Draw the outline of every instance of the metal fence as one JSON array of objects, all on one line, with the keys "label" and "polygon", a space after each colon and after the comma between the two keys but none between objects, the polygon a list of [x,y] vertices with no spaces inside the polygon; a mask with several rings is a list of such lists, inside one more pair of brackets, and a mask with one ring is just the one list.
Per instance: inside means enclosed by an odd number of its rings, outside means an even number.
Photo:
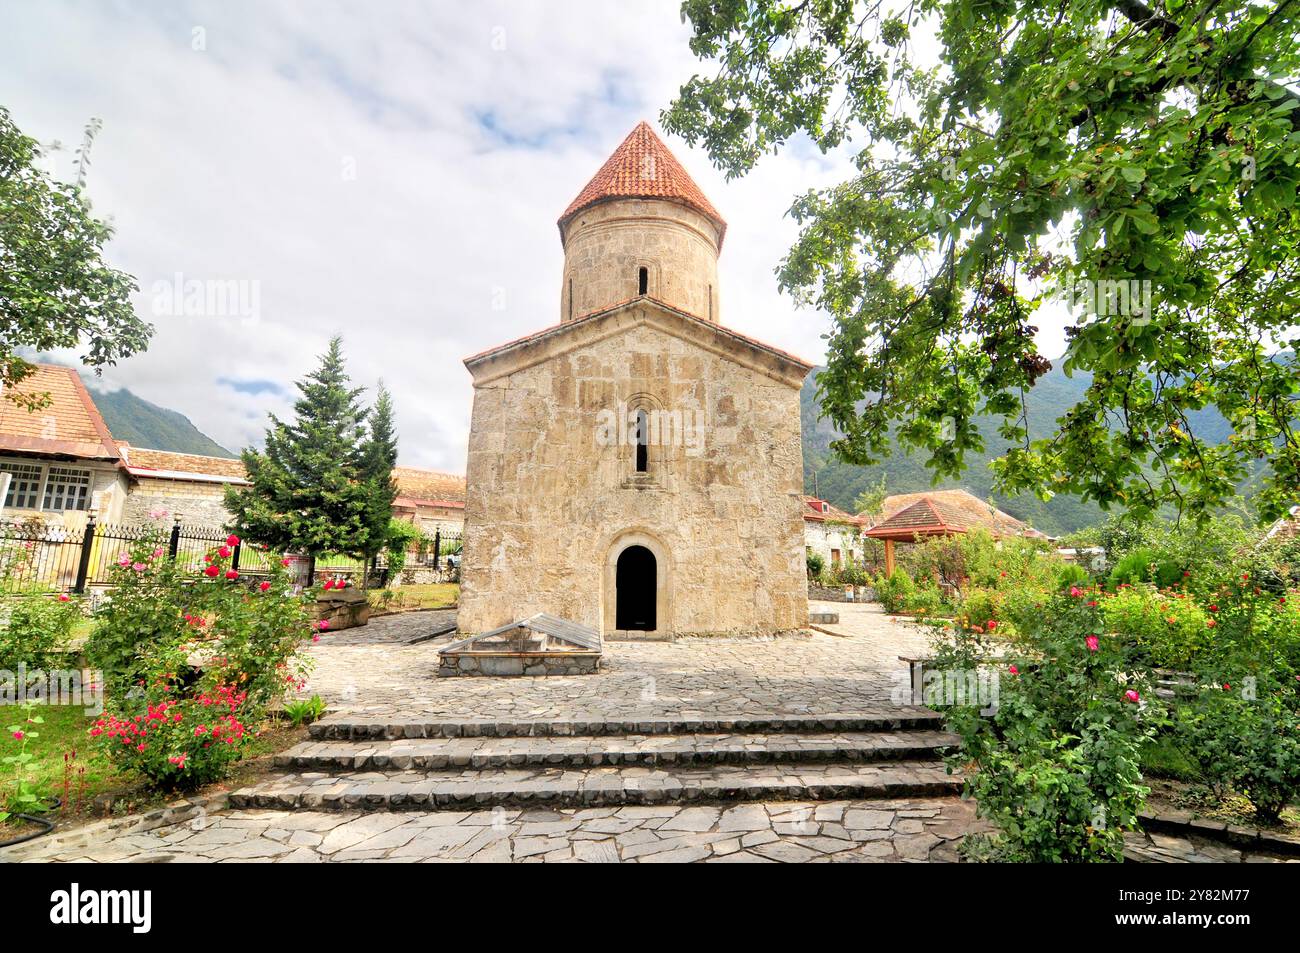
[{"label": "metal fence", "polygon": [[428,537],[421,538],[409,551],[405,566],[412,567],[439,569],[459,565],[463,541],[462,533],[458,531],[445,531],[437,528],[431,541]]},{"label": "metal fence", "polygon": [[[227,539],[227,531],[216,527],[173,524],[170,528],[156,524],[130,525],[99,524],[92,519],[81,529],[35,522],[0,521],[0,591],[86,592],[89,587],[108,585],[110,571],[123,552],[128,552],[142,541],[153,540],[183,567],[197,571],[204,567],[203,555]],[[344,578],[362,587],[381,586],[387,583],[388,571],[382,556],[370,562],[352,557],[331,555],[312,558],[290,555],[290,570],[302,585],[312,585],[319,577]],[[240,543],[231,555],[232,567],[248,577],[269,573],[271,555],[259,546]]]}]

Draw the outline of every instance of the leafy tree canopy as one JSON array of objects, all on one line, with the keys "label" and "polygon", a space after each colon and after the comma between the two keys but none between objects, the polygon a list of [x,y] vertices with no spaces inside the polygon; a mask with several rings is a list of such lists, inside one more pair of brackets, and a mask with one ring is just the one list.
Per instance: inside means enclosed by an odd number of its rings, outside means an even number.
[{"label": "leafy tree canopy", "polygon": [[[966,454],[983,449],[975,418],[990,414],[1012,447],[995,465],[1001,490],[1068,493],[1141,515],[1170,503],[1200,518],[1230,499],[1256,459],[1271,467],[1259,499],[1264,516],[1276,514],[1300,492],[1297,344],[1300,100],[1294,89],[1300,58],[1295,3],[1242,0],[1059,0],[917,0],[892,11],[882,3],[847,0],[685,0],[683,14],[693,27],[692,51],[718,68],[688,81],[663,118],[665,129],[704,146],[729,176],[740,175],[801,132],[824,150],[852,143],[855,172],[838,186],[801,195],[791,207],[801,235],[778,271],[780,287],[834,317],[827,368],[819,380],[823,407],[842,435],[834,449],[850,463],[869,463],[889,452],[891,427],[903,448],[924,451],[937,478],[959,474]],[[1051,366],[1035,345],[1035,314],[1051,296],[1065,296],[1076,314],[1063,360],[1066,372],[1091,371],[1092,384],[1047,437],[1029,437],[1023,396]],[[1229,441],[1214,443],[1196,435],[1187,418],[1211,406],[1234,428]]]},{"label": "leafy tree canopy", "polygon": [[[98,369],[145,349],[153,329],[136,315],[129,296],[137,287],[131,276],[108,266],[102,258],[103,247],[111,235],[111,228],[92,217],[78,185],[57,183],[35,165],[42,153],[38,143],[18,130],[7,110],[0,106],[0,386],[8,399],[33,410],[48,403],[48,394],[24,393],[14,388],[31,375],[35,367],[16,353],[21,347],[39,351],[86,346],[83,362]],[[78,160],[83,172],[89,159],[83,152]]]}]

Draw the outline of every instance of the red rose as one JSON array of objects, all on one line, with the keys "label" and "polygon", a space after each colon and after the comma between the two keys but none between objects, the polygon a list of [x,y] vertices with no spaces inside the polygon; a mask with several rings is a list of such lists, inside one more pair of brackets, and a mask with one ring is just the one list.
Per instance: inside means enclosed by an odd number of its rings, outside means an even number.
[{"label": "red rose", "polygon": [[259,585],[259,589],[263,592],[268,591],[271,587],[271,583],[268,581],[264,581]]},{"label": "red rose", "polygon": [[214,578],[219,574],[220,570],[216,565],[208,565],[204,570],[204,574],[210,578]]},{"label": "red rose", "polygon": [[226,544],[232,547],[239,545],[240,541],[241,541],[239,536],[233,534],[227,537]]},{"label": "red rose", "polygon": [[238,578],[239,574],[237,570],[231,569],[226,571],[225,578],[229,580],[234,580]]}]

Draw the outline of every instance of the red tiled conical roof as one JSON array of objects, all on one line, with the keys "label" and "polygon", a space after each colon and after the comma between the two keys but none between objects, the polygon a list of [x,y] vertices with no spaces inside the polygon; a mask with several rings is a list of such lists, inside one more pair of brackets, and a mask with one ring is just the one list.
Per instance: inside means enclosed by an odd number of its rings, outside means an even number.
[{"label": "red tiled conical roof", "polygon": [[561,227],[578,212],[606,200],[617,198],[656,198],[679,202],[699,212],[714,221],[719,227],[719,245],[727,224],[647,122],[641,121],[631,132],[563,213],[558,223]]}]

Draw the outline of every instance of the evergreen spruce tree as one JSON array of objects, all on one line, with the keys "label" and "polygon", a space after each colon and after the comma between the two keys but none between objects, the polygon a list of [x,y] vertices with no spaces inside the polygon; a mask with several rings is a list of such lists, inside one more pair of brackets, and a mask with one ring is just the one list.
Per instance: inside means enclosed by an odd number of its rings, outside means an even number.
[{"label": "evergreen spruce tree", "polygon": [[247,449],[241,455],[251,486],[243,489],[228,488],[225,500],[237,532],[247,539],[283,551],[290,551],[315,557],[332,552],[361,557],[371,552],[372,514],[371,487],[364,469],[361,449],[366,440],[365,410],[359,405],[360,388],[352,388],[344,367],[340,338],[332,339],[318,369],[296,384],[301,394],[294,406],[295,420],[288,424],[271,415],[263,452]]},{"label": "evergreen spruce tree", "polygon": [[397,461],[398,450],[391,395],[380,380],[375,402],[370,412],[368,436],[361,447],[361,468],[367,483],[367,509],[366,520],[369,536],[367,555],[371,558],[376,557],[389,541],[393,506],[397,493],[397,487],[391,473]]}]

